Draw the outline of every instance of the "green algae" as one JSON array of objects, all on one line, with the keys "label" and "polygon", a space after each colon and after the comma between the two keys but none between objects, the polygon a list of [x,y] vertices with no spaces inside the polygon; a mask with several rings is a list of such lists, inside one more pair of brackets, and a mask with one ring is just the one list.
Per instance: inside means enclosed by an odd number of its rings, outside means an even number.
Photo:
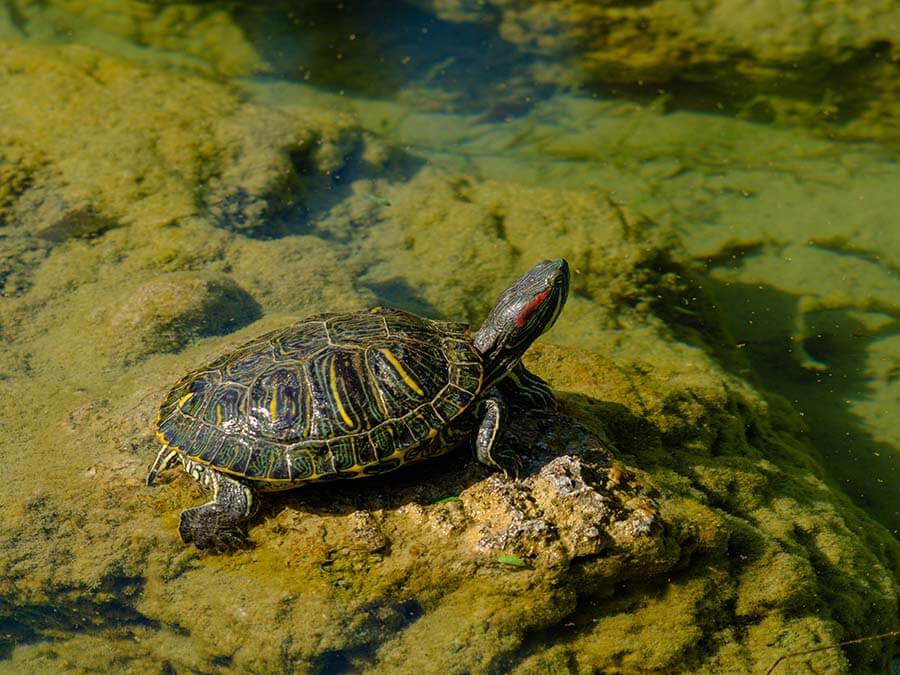
[{"label": "green algae", "polygon": [[[13,489],[0,495],[6,518],[0,528],[0,617],[14,629],[7,662],[12,670],[339,670],[490,672],[685,670],[704,672],[762,670],[784,653],[886,630],[896,625],[899,552],[895,539],[836,490],[795,409],[757,386],[742,348],[734,344],[667,219],[650,220],[573,178],[564,189],[500,180],[480,163],[473,175],[438,169],[399,171],[349,117],[308,106],[246,103],[227,86],[167,75],[83,48],[12,47],[0,54],[15,105],[0,130],[23,159],[8,161],[11,185],[3,204],[3,241],[39,239],[39,254],[10,256],[14,293],[2,298],[1,422],[17,445],[3,467]],[[575,271],[570,304],[548,344],[535,346],[527,362],[561,393],[560,418],[521,417],[505,441],[522,445],[531,473],[516,485],[488,475],[462,453],[418,470],[371,483],[297,492],[267,501],[251,531],[256,549],[216,558],[182,546],[173,534],[179,510],[203,498],[198,487],[179,474],[152,491],[141,484],[155,448],[152,421],[158,399],[177,377],[203,359],[306,313],[395,301],[436,315],[477,320],[512,274],[550,252],[568,257]],[[889,644],[875,642],[807,656],[803,667],[818,672],[878,671],[890,657]],[[360,142],[362,163],[378,167],[331,202],[314,199]],[[70,215],[87,204],[117,226],[72,234]],[[683,174],[643,152],[635,161],[653,181]],[[272,219],[282,221],[270,240],[258,236]],[[165,119],[153,115],[160,92],[166,92]],[[496,562],[503,556],[529,562],[519,570]],[[48,222],[66,236],[40,237]],[[44,105],[55,112],[39,121],[33,110]],[[47,198],[39,217],[30,207]]]},{"label": "green algae", "polygon": [[449,496],[437,500],[432,504],[439,505],[453,502],[460,501],[460,497],[456,496]]},{"label": "green algae", "polygon": [[496,558],[495,561],[500,564],[515,567],[524,567],[528,564],[519,557],[514,555],[501,555]]}]

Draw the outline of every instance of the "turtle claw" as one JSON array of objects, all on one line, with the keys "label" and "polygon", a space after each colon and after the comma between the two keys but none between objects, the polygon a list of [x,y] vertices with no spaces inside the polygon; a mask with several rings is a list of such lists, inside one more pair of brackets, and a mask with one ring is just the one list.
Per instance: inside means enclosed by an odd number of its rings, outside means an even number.
[{"label": "turtle claw", "polygon": [[510,480],[518,480],[523,470],[523,463],[521,457],[513,451],[508,449],[500,450],[494,449],[491,458],[495,466],[502,471],[505,479]]}]

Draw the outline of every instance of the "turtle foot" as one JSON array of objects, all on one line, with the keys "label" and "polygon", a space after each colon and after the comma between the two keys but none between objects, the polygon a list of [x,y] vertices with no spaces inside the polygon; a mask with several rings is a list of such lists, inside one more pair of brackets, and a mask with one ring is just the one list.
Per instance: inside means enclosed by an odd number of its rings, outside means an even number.
[{"label": "turtle foot", "polygon": [[215,551],[221,553],[250,548],[252,545],[240,521],[225,516],[215,510],[214,505],[205,505],[184,511],[181,515],[178,531],[180,537],[185,544],[193,543],[198,549]]},{"label": "turtle foot", "polygon": [[184,543],[192,543],[198,548],[224,552],[247,548],[251,546],[246,533],[246,524],[256,510],[256,502],[253,491],[249,485],[217,471],[212,471],[201,465],[188,460],[185,468],[205,486],[213,490],[213,500],[205,504],[183,511],[180,519],[179,534]]}]

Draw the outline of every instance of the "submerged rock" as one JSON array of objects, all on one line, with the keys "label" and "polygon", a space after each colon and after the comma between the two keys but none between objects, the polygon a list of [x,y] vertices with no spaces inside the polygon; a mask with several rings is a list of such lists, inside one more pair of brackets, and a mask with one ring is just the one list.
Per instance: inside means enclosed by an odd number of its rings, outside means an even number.
[{"label": "submerged rock", "polygon": [[37,236],[52,242],[60,242],[72,238],[90,238],[98,236],[111,229],[118,226],[116,222],[104,217],[89,206],[67,210],[57,219],[51,221],[49,225],[38,230]]},{"label": "submerged rock", "polygon": [[[616,3],[502,0],[473,3],[466,0],[416,0],[416,4],[449,22],[494,25],[500,37],[524,51],[538,54],[546,60],[536,68],[538,78],[554,84],[573,80],[578,84],[613,85],[655,97],[670,83],[698,83],[710,93],[700,105],[730,103],[748,117],[826,126],[842,134],[847,120],[857,120],[850,132],[865,137],[888,137],[895,142],[900,138],[897,103],[898,62],[900,9],[896,3],[868,0],[850,5],[823,0],[790,4],[728,2],[702,3],[654,1],[626,4]],[[662,98],[697,95],[677,85]]]},{"label": "submerged rock", "polygon": [[259,306],[246,291],[226,276],[183,272],[159,276],[130,290],[108,320],[108,330],[120,344],[125,361],[129,362],[139,355],[173,351],[180,349],[200,337],[225,334],[259,318]]}]

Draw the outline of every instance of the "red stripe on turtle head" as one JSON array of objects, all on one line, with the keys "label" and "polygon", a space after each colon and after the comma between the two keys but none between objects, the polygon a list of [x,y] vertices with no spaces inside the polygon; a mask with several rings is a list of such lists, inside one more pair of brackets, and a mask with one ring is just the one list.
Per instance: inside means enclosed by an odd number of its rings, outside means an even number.
[{"label": "red stripe on turtle head", "polygon": [[519,311],[515,321],[517,327],[522,328],[534,312],[547,298],[550,295],[551,289],[548,289],[537,295]]}]

